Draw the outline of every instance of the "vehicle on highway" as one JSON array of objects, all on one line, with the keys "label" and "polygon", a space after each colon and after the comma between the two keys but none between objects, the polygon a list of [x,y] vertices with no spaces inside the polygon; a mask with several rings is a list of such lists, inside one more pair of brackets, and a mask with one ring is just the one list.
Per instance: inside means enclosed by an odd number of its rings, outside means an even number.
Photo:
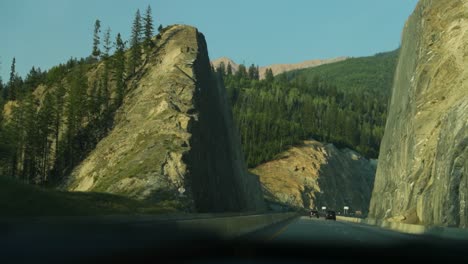
[{"label": "vehicle on highway", "polygon": [[326,216],[325,214],[325,219],[328,220],[335,220],[336,222],[336,215],[335,211],[327,211]]},{"label": "vehicle on highway", "polygon": [[310,216],[311,218],[314,217],[319,218],[319,212],[316,210],[311,210],[310,212]]}]

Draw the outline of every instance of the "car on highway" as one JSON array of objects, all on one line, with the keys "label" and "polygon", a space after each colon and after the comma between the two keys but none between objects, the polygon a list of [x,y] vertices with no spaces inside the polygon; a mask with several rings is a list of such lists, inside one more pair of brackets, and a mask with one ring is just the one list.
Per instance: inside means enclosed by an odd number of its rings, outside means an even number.
[{"label": "car on highway", "polygon": [[335,211],[327,211],[326,216],[325,214],[325,219],[328,220],[335,220],[336,222],[336,215]]},{"label": "car on highway", "polygon": [[311,218],[314,217],[319,218],[319,212],[316,210],[311,210],[310,212],[310,216]]}]

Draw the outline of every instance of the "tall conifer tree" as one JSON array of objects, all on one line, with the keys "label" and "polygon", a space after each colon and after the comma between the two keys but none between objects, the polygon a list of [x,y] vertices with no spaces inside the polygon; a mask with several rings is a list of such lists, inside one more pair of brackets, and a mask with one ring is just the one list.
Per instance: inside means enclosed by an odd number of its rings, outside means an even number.
[{"label": "tall conifer tree", "polygon": [[124,54],[125,47],[125,43],[122,41],[120,33],[118,33],[116,38],[116,42],[115,43],[116,49],[114,57],[114,78],[116,82],[116,88],[117,94],[116,103],[116,107],[119,107],[121,105],[124,95],[125,86],[124,82],[125,66],[125,52]]},{"label": "tall conifer tree", "polygon": [[129,61],[129,70],[132,75],[136,72],[137,67],[139,67],[141,63],[141,54],[142,56],[141,47],[141,31],[142,33],[141,18],[140,12],[141,11],[137,10],[133,24],[132,30],[131,41],[130,46],[131,44],[131,49]]},{"label": "tall conifer tree", "polygon": [[99,47],[100,43],[100,35],[99,37],[100,29],[100,25],[101,27],[100,21],[98,18],[95,22],[94,28],[93,45],[92,56],[96,59],[98,59],[101,54]]},{"label": "tall conifer tree", "polygon": [[11,100],[16,100],[17,98],[18,89],[16,79],[16,72],[15,68],[16,62],[15,56],[12,61],[10,73],[10,77],[8,85],[8,99]]},{"label": "tall conifer tree", "polygon": [[148,5],[144,19],[144,24],[145,22],[144,29],[144,41],[145,51],[148,52],[150,48],[151,48],[153,44],[151,39],[153,35],[154,26],[153,25],[153,20],[151,12],[151,7]]},{"label": "tall conifer tree", "polygon": [[103,56],[103,58],[106,60],[109,56],[110,51],[112,47],[111,38],[111,30],[109,26],[104,33],[103,44],[104,51]]}]

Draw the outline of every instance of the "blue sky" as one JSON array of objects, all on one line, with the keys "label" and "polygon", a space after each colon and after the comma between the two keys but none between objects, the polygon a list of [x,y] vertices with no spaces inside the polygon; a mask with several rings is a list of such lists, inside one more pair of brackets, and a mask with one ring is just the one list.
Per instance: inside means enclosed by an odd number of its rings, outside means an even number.
[{"label": "blue sky", "polygon": [[214,59],[223,56],[230,57],[239,63],[265,65],[276,63],[293,63],[311,59],[328,58],[342,56],[364,56],[395,49],[399,46],[403,25],[416,6],[417,0],[151,0],[0,0],[0,72],[3,82],[7,81],[13,56],[17,57],[16,69],[23,78],[32,66],[37,66],[47,69],[72,57],[86,57],[91,51],[94,20],[100,19],[103,28],[111,27],[113,37],[118,31],[128,40],[134,15],[137,9],[143,12],[148,4],[152,6],[155,23],[165,25],[179,23],[188,24],[198,27],[207,39],[210,58]]}]

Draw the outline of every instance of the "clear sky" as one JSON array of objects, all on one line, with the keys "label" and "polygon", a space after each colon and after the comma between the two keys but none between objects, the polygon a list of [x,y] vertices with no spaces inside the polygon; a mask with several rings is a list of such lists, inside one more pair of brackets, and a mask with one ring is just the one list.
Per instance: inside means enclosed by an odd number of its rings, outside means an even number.
[{"label": "clear sky", "polygon": [[110,27],[114,36],[119,31],[125,39],[129,38],[132,22],[137,8],[144,12],[148,4],[152,6],[155,24],[168,25],[178,23],[188,24],[198,27],[207,39],[210,59],[227,56],[239,63],[265,65],[276,63],[293,63],[311,59],[328,58],[342,56],[364,56],[395,49],[400,45],[401,32],[406,20],[416,6],[417,0],[150,0],[0,0],[0,72],[3,82],[7,81],[13,56],[17,57],[16,69],[23,78],[32,66],[47,69],[72,57],[85,57],[91,53],[94,20],[100,19],[102,28]]}]

